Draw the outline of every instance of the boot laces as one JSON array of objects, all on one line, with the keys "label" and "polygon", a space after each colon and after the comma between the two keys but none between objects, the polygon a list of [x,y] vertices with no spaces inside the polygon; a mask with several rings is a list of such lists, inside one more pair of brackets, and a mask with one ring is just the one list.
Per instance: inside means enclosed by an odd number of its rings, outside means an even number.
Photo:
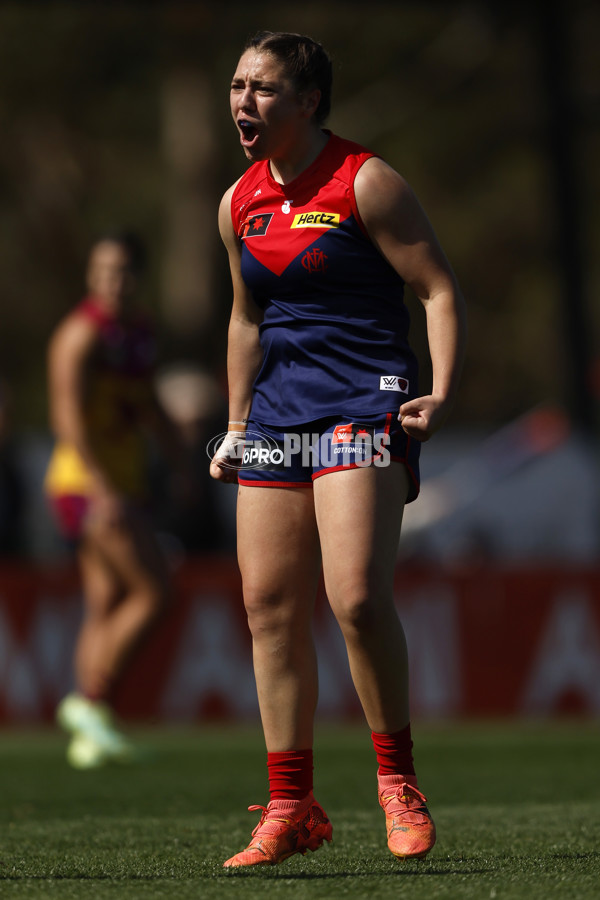
[{"label": "boot laces", "polygon": [[382,792],[382,798],[387,815],[398,816],[405,816],[408,812],[411,816],[422,814],[423,818],[428,817],[428,812],[426,808],[426,797],[416,788],[404,782],[386,791]]},{"label": "boot laces", "polygon": [[294,823],[283,811],[259,805],[252,805],[248,807],[248,811],[253,811],[262,810],[261,818],[251,834],[254,838],[258,833],[276,835],[280,833],[282,825],[289,825]]}]

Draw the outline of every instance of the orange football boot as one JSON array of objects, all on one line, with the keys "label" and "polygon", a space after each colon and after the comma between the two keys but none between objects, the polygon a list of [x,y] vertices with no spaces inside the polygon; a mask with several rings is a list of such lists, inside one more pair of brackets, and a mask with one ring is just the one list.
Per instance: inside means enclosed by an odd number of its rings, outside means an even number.
[{"label": "orange football boot", "polygon": [[379,802],[385,813],[388,844],[390,850],[398,859],[424,858],[435,844],[436,836],[435,826],[426,804],[426,797],[402,775],[387,775],[378,777]]},{"label": "orange football boot", "polygon": [[252,839],[247,848],[226,861],[223,867],[233,867],[263,865],[275,865],[297,853],[304,855],[307,850],[316,851],[325,840],[332,842],[332,826],[323,809],[315,800],[312,793],[300,801],[280,800],[272,800],[266,808],[259,805],[250,806],[248,811],[263,810],[262,815],[258,824],[252,833]]}]

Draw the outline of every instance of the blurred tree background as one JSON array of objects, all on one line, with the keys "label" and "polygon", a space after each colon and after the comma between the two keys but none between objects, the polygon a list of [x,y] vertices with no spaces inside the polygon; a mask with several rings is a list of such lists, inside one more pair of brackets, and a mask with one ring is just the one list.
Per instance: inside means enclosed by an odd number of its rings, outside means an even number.
[{"label": "blurred tree background", "polygon": [[[246,165],[227,108],[229,81],[244,41],[257,29],[304,31],[321,41],[333,56],[335,73],[332,129],[375,149],[407,178],[421,199],[458,274],[470,308],[470,346],[463,386],[452,424],[495,427],[543,400],[572,406],[578,382],[569,376],[578,359],[587,386],[600,327],[599,211],[600,6],[591,0],[523,2],[310,2],[0,3],[0,372],[12,386],[16,429],[46,428],[45,347],[51,328],[82,295],[84,258],[93,234],[121,223],[142,232],[152,255],[144,294],[159,319],[165,360],[192,359],[223,373],[230,290],[225,255],[217,234],[216,215],[220,196]],[[422,314],[411,299],[415,347],[425,357]],[[563,339],[573,301],[580,345]],[[559,31],[548,32],[548,14]],[[564,244],[572,244],[565,266]]]}]

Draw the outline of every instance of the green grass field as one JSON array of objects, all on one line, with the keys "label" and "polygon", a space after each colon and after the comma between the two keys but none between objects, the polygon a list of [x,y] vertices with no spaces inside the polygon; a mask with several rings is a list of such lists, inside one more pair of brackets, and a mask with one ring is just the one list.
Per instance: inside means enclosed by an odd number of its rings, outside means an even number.
[{"label": "green grass field", "polygon": [[426,861],[405,863],[395,860],[386,849],[382,812],[377,805],[373,757],[367,729],[319,726],[316,750],[316,794],[334,824],[334,843],[304,857],[296,856],[274,869],[223,871],[222,861],[245,845],[258,816],[245,810],[250,803],[266,803],[266,770],[261,736],[255,728],[144,732],[142,738],[157,748],[156,760],[136,768],[76,774],[64,762],[64,738],[52,732],[0,733],[0,893],[1,897],[94,898],[236,898],[270,900],[274,898],[461,898],[598,898],[600,894],[600,729],[595,724],[570,723],[534,726],[508,724],[423,726],[413,726],[420,777],[438,827],[438,843]]}]

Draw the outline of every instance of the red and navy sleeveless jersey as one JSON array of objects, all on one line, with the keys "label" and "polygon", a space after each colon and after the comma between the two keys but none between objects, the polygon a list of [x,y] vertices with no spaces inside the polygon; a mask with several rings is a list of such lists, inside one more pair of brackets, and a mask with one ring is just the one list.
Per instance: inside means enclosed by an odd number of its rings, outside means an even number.
[{"label": "red and navy sleeveless jersey", "polygon": [[293,181],[282,186],[272,177],[268,161],[255,162],[239,181],[232,195],[232,221],[241,243],[243,279],[265,315],[259,331],[264,360],[254,384],[252,418],[270,425],[290,425],[338,414],[353,416],[394,411],[403,402],[417,394],[417,362],[407,342],[409,316],[403,301],[404,282],[372,244],[360,219],[354,193],[354,177],[364,162],[375,154],[354,143],[332,135],[316,160]]},{"label": "red and navy sleeveless jersey", "polygon": [[121,319],[103,308],[91,295],[85,298],[76,308],[72,314],[91,320],[97,328],[99,339],[94,361],[95,368],[99,371],[108,371],[126,376],[145,378],[152,374],[156,364],[157,350],[154,330],[146,316],[138,312],[130,319]]}]

